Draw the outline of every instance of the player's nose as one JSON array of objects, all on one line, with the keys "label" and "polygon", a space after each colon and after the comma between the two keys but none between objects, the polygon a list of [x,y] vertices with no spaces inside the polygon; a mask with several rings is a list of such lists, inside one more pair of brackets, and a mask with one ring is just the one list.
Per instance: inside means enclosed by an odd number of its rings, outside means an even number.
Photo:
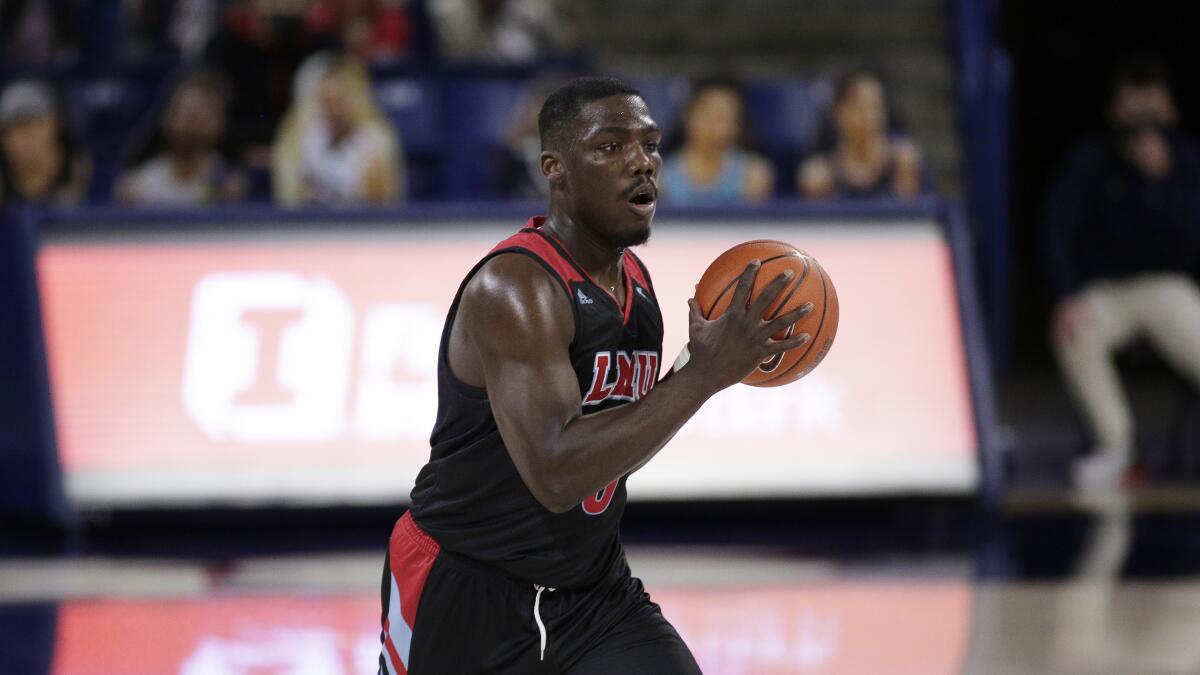
[{"label": "player's nose", "polygon": [[654,162],[651,153],[646,152],[645,148],[640,145],[638,145],[633,152],[630,162],[630,167],[631,175],[654,175]]}]

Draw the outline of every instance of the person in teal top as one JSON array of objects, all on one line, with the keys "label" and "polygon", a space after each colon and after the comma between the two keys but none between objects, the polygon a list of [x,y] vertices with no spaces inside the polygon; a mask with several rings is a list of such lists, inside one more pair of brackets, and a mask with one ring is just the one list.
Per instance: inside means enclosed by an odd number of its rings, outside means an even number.
[{"label": "person in teal top", "polygon": [[683,146],[664,160],[662,198],[668,202],[692,205],[717,205],[759,203],[770,198],[774,185],[774,173],[768,161],[744,147],[743,101],[737,83],[724,79],[708,79],[695,84],[683,114]]}]

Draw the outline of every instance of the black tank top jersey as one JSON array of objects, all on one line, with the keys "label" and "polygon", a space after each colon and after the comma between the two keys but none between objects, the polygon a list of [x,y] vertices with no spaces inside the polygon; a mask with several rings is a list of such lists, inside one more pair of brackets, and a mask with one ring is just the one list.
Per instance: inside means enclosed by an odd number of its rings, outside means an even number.
[{"label": "black tank top jersey", "polygon": [[472,269],[458,290],[444,326],[438,362],[439,406],[431,441],[431,458],[419,473],[411,498],[413,518],[446,550],[486,563],[512,578],[556,588],[582,588],[599,580],[621,557],[617,529],[627,500],[624,476],[565,513],[555,514],[543,507],[526,487],[508,453],[491,411],[486,389],[466,385],[451,372],[447,360],[449,336],[464,287],[480,267],[492,257],[506,253],[524,254],[538,261],[560,283],[573,308],[576,335],[568,351],[578,379],[583,414],[590,414],[635,401],[648,393],[658,379],[663,331],[662,319],[647,270],[632,252],[624,252],[625,305],[619,306],[615,297],[592,281],[557,240],[539,229],[545,218],[536,217],[517,234],[503,241]]}]

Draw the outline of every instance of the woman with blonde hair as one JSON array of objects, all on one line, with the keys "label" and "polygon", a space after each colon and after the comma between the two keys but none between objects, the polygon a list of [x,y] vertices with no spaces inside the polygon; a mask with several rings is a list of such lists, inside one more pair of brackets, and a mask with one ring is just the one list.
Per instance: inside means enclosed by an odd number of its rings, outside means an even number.
[{"label": "woman with blonde hair", "polygon": [[289,206],[308,204],[345,205],[396,201],[402,198],[402,152],[399,139],[374,102],[366,69],[355,58],[322,53],[310,57],[296,73],[294,101],[284,118],[272,148],[272,179],[275,198],[278,203]]}]

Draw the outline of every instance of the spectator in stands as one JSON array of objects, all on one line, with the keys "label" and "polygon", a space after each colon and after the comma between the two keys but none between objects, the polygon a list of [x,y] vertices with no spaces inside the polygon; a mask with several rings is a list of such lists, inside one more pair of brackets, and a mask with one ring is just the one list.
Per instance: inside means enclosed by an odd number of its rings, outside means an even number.
[{"label": "spectator in stands", "polygon": [[411,39],[411,27],[409,17],[397,0],[319,0],[310,9],[306,17],[309,31],[315,34],[334,34],[338,36],[344,48],[365,62],[381,62],[394,61],[403,57],[408,53]]},{"label": "spectator in stands", "polygon": [[506,141],[497,158],[496,176],[499,182],[497,189],[502,196],[516,198],[549,198],[549,185],[541,171],[541,140],[538,128],[538,116],[545,99],[565,81],[558,77],[549,77],[533,83],[527,90],[517,106],[517,111],[507,134]]},{"label": "spectator in stands", "polygon": [[125,57],[134,60],[141,60],[150,57],[182,57],[186,62],[200,56],[213,34],[218,20],[218,0],[124,0],[125,21],[128,25],[128,36],[125,41]]},{"label": "spectator in stands", "polygon": [[798,169],[796,179],[798,192],[807,199],[870,197],[913,198],[922,192],[922,159],[920,151],[913,141],[891,131],[886,92],[881,78],[868,70],[857,70],[844,75],[836,85],[832,113],[835,136],[833,148],[806,159]]},{"label": "spectator in stands", "polygon": [[662,188],[663,198],[670,202],[697,205],[759,203],[771,197],[774,186],[774,170],[765,159],[747,149],[747,131],[743,120],[744,104],[738,83],[724,78],[709,78],[695,84],[683,112],[683,146],[664,161]]},{"label": "spectator in stands", "polygon": [[1080,489],[1117,487],[1125,477],[1134,451],[1134,423],[1113,362],[1113,353],[1144,335],[1169,363],[1200,388],[1200,289],[1192,275],[1200,268],[1200,147],[1175,131],[1177,113],[1164,71],[1153,62],[1132,62],[1117,70],[1106,115],[1112,131],[1108,138],[1085,141],[1069,155],[1050,193],[1044,230],[1048,273],[1057,301],[1052,317],[1051,340],[1069,389],[1081,407],[1091,433],[1092,453],[1074,466],[1073,478]]},{"label": "spectator in stands", "polygon": [[86,9],[86,4],[77,0],[0,0],[0,61],[11,63],[45,65],[71,65],[77,60],[79,43],[76,17]]},{"label": "spectator in stands", "polygon": [[55,92],[46,83],[20,79],[7,85],[0,94],[0,205],[31,204],[75,204],[85,196],[91,173],[90,161],[85,154],[76,151],[65,128]]},{"label": "spectator in stands", "polygon": [[401,199],[403,180],[399,170],[402,159],[400,144],[393,129],[374,103],[366,69],[354,58],[322,53],[311,57],[297,75],[297,99],[283,122],[272,152],[272,179],[276,201],[291,206],[309,203],[332,205],[387,202]]},{"label": "spectator in stands", "polygon": [[239,201],[246,193],[246,179],[240,171],[225,161],[218,149],[225,132],[227,110],[229,101],[229,86],[223,77],[211,71],[198,70],[185,75],[175,86],[161,121],[163,151],[142,163],[121,178],[117,188],[118,200],[125,204],[139,205],[191,206]]},{"label": "spectator in stands", "polygon": [[570,11],[578,5],[567,0],[430,0],[429,9],[442,56],[449,61],[473,61],[510,64],[529,63],[570,52],[578,43],[575,18]]},{"label": "spectator in stands", "polygon": [[206,51],[206,60],[232,82],[234,94],[230,117],[230,132],[238,149],[240,162],[251,168],[267,168],[270,160],[270,146],[280,120],[291,103],[293,81],[297,68],[309,56],[321,50],[338,47],[337,37],[329,33],[316,33],[306,27],[305,15],[311,3],[307,0],[244,0],[230,6]]}]

